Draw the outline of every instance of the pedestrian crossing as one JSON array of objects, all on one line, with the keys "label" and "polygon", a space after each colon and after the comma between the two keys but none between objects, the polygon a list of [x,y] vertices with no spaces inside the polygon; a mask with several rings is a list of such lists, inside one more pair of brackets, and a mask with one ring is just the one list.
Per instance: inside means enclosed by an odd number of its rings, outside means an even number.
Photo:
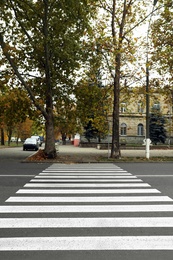
[{"label": "pedestrian crossing", "polygon": [[0,251],[88,251],[119,250],[123,251],[148,250],[173,250],[173,233],[170,232],[173,227],[173,200],[141,179],[113,164],[75,164],[69,165],[53,164],[33,178],[21,188],[17,191],[15,195],[10,197],[6,200],[5,205],[0,206]]}]

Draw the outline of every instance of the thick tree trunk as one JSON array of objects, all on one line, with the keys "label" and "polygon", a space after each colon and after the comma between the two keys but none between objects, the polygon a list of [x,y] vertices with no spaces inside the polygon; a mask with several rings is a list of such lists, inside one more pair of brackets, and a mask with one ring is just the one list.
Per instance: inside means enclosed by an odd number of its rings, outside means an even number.
[{"label": "thick tree trunk", "polygon": [[1,128],[1,145],[5,145],[4,134],[4,130],[5,129]]},{"label": "thick tree trunk", "polygon": [[116,67],[115,67],[114,86],[114,96],[113,113],[113,117],[112,136],[112,141],[111,154],[111,158],[120,158],[121,156],[119,140],[119,111],[120,93],[120,77],[121,59],[121,54],[120,49],[121,43],[119,46],[119,51],[116,55],[115,60]]},{"label": "thick tree trunk", "polygon": [[119,141],[119,73],[118,69],[116,69],[116,74],[114,80],[114,100],[113,113],[113,117],[112,134],[112,141],[111,154],[111,158],[119,158],[121,157]]},{"label": "thick tree trunk", "polygon": [[46,130],[46,134],[45,149],[45,154],[47,157],[47,158],[51,159],[56,158],[56,152],[55,143],[54,128],[53,117],[52,113],[49,113],[47,118],[45,126]]}]

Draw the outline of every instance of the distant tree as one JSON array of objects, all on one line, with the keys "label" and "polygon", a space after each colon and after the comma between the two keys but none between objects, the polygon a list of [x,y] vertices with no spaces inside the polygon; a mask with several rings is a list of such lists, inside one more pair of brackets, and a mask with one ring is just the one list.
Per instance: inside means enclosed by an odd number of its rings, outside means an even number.
[{"label": "distant tree", "polygon": [[162,142],[160,143],[165,143],[166,139],[166,131],[164,125],[165,127],[165,120],[163,116],[158,112],[157,112],[150,114],[150,121],[149,126],[150,138],[153,144],[157,145],[157,143]]},{"label": "distant tree", "polygon": [[31,108],[31,102],[26,93],[26,92],[21,89],[18,88],[10,89],[7,88],[0,96],[0,108],[1,106],[0,113],[0,118],[1,124],[3,124],[5,130],[6,130],[8,137],[8,145],[10,145],[10,141],[13,133],[18,128],[20,123],[24,122],[28,116],[31,116],[33,112]]},{"label": "distant tree", "polygon": [[78,118],[81,125],[85,130],[85,134],[90,138],[86,138],[89,140],[92,135],[92,138],[98,138],[100,141],[100,138],[106,134],[107,134],[108,130],[107,117],[109,113],[111,107],[110,105],[112,100],[111,96],[111,92],[109,88],[110,87],[104,86],[106,87],[99,87],[97,83],[93,81],[93,85],[92,83],[86,80],[80,82],[75,91],[76,103],[76,113]]},{"label": "distant tree", "polygon": [[84,127],[85,131],[84,130],[84,135],[85,137],[88,141],[89,142],[92,140],[90,139],[94,139],[98,137],[99,133],[98,129],[95,128],[92,123],[92,120],[89,120],[88,124]]}]

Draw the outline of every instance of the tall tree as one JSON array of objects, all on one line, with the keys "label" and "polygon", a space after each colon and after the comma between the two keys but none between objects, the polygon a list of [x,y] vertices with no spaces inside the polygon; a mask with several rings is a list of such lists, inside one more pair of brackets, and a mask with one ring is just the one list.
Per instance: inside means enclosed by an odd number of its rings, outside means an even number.
[{"label": "tall tree", "polygon": [[7,59],[14,72],[16,78],[27,91],[31,99],[37,110],[41,112],[45,121],[46,134],[45,153],[49,158],[54,158],[56,154],[54,139],[54,96],[57,90],[57,85],[60,89],[65,84],[72,85],[74,71],[79,68],[82,57],[81,37],[88,27],[89,20],[91,19],[91,8],[94,13],[93,5],[89,5],[90,1],[80,0],[76,5],[76,0],[65,0],[61,1],[53,0],[4,0],[0,2],[2,26],[0,32],[0,45],[4,56],[6,60],[2,60],[9,72],[9,66],[6,62]]},{"label": "tall tree", "polygon": [[138,76],[136,71],[134,72],[132,64],[137,62],[137,39],[134,35],[135,29],[139,26],[145,22],[145,21],[150,15],[149,7],[153,4],[151,1],[125,0],[111,0],[109,1],[100,1],[100,6],[104,11],[104,15],[106,15],[105,23],[100,25],[100,29],[102,30],[102,35],[104,35],[104,40],[102,40],[102,52],[108,66],[107,70],[112,78],[113,84],[114,97],[113,106],[113,117],[112,136],[112,140],[111,157],[119,158],[121,156],[120,152],[119,133],[119,107],[120,93],[122,89],[127,88],[129,84],[127,81],[129,78],[133,78],[135,73],[136,73],[136,79]]},{"label": "tall tree", "polygon": [[168,86],[169,87],[164,90],[169,89],[169,91],[173,89],[173,40],[172,42],[173,36],[173,11],[172,13],[173,8],[173,4],[172,0],[161,0],[159,1],[160,7],[158,14],[158,19],[153,22],[152,26],[152,30],[151,37],[153,44],[154,49],[152,57],[154,69],[158,72],[162,87],[164,86]]}]

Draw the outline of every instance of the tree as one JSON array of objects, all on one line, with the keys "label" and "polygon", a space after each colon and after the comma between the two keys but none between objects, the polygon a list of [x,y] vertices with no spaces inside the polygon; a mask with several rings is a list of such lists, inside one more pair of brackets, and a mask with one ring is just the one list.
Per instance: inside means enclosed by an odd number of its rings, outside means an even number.
[{"label": "tree", "polygon": [[165,143],[166,139],[166,131],[164,127],[165,123],[165,119],[164,118],[159,112],[155,112],[155,113],[150,114],[150,118],[149,127],[150,137],[151,141],[155,144],[159,143],[157,142]]},{"label": "tree", "polygon": [[153,53],[152,54],[152,58],[155,70],[159,73],[159,76],[162,86],[168,86],[169,90],[172,89],[173,79],[173,46],[172,42],[173,36],[172,24],[173,16],[172,7],[173,9],[173,4],[172,0],[160,0],[159,2],[160,4],[159,15],[158,19],[153,22],[152,27],[152,32],[151,37],[154,49]]},{"label": "tree", "polygon": [[72,97],[72,93],[69,93],[68,88],[69,87],[64,86],[64,91],[62,96],[58,95],[55,100],[56,100],[55,113],[55,123],[56,129],[59,135],[61,133],[63,144],[66,144],[66,139],[67,135],[69,137],[73,136],[77,131],[78,133],[78,125],[76,112],[75,101],[73,95]]},{"label": "tree", "polygon": [[[83,56],[81,42],[81,37],[88,27],[89,20],[91,19],[91,11],[95,12],[93,5],[89,5],[90,1],[80,0],[77,5],[75,0],[66,0],[62,1],[50,0],[7,0],[0,3],[1,12],[2,28],[0,32],[0,45],[5,59],[4,63],[8,69],[10,65],[15,74],[15,78],[26,90],[36,109],[40,111],[45,121],[46,136],[45,151],[46,156],[50,158],[56,157],[56,152],[54,139],[54,97],[57,91],[57,86],[60,90],[64,84],[71,85],[74,77],[74,71],[79,68]],[[8,65],[6,61],[10,62]]]},{"label": "tree", "polygon": [[28,116],[32,116],[33,112],[31,108],[31,103],[29,98],[27,97],[26,92],[21,89],[16,88],[12,89],[7,88],[5,92],[1,93],[0,100],[0,108],[1,106],[0,115],[0,120],[3,124],[3,128],[7,130],[6,131],[8,136],[8,145],[10,145],[10,141],[13,133],[15,129],[17,129],[19,124],[24,122]]},{"label": "tree", "polygon": [[113,115],[112,138],[111,157],[118,158],[122,155],[120,154],[119,131],[119,108],[120,92],[129,86],[127,79],[133,78],[135,73],[137,79],[138,77],[137,73],[132,69],[134,68],[133,64],[137,61],[137,52],[136,54],[137,40],[138,40],[133,34],[134,30],[140,25],[144,23],[147,18],[151,13],[147,13],[148,8],[151,3],[146,2],[148,1],[129,0],[131,1],[123,0],[112,0],[110,1],[100,1],[100,6],[104,11],[104,16],[106,13],[106,19],[103,20],[107,22],[102,23],[102,17],[100,20],[100,29],[102,38],[101,43],[102,52],[106,62],[107,66],[107,70],[113,82],[113,90],[114,94],[113,103]]},{"label": "tree", "polygon": [[[85,129],[85,135],[87,135],[88,139],[88,141],[91,137],[95,138],[96,136],[100,141],[100,138],[104,136],[108,131],[107,117],[109,113],[110,107],[111,101],[112,103],[111,94],[112,94],[109,86],[105,86],[99,87],[96,78],[89,76],[89,77],[79,82],[75,89],[76,109],[76,113],[78,120],[78,125]],[[93,80],[91,84],[91,79]]]},{"label": "tree", "polygon": [[90,119],[88,123],[84,128],[85,129],[84,134],[85,137],[88,141],[89,142],[92,140],[90,139],[94,139],[98,137],[98,129],[94,128],[92,124],[92,120]]}]

